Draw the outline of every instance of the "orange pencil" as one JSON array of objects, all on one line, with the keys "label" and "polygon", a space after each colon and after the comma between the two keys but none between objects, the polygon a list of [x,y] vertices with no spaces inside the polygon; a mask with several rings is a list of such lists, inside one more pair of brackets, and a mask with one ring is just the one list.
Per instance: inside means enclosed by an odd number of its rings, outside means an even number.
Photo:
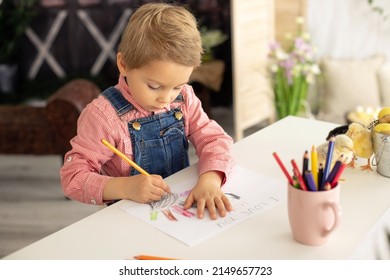
[{"label": "orange pencil", "polygon": [[134,259],[141,260],[176,260],[178,259],[170,258],[162,257],[146,255],[137,255],[139,256],[135,256]]},{"label": "orange pencil", "polygon": [[124,154],[117,149],[104,139],[101,139],[102,143],[105,145],[112,151],[120,157],[130,165],[142,174],[145,175],[149,176],[150,174],[146,171],[143,169],[133,161]]}]

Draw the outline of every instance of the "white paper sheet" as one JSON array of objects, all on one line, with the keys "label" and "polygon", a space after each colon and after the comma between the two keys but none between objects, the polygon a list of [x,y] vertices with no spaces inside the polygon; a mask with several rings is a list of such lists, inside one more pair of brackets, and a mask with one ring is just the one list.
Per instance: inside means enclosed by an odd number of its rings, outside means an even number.
[{"label": "white paper sheet", "polygon": [[247,219],[268,209],[281,201],[286,200],[287,189],[286,191],[287,183],[284,181],[280,181],[246,169],[238,165],[233,172],[229,181],[223,186],[223,190],[230,200],[234,210],[229,213],[223,218],[220,217],[216,220],[211,220],[206,212],[203,219],[196,218],[196,208],[192,208],[187,211],[183,211],[182,205],[198,178],[191,178],[170,187],[173,194],[152,205],[146,204],[141,204],[131,201],[127,201],[121,208],[128,213],[138,218],[181,241],[189,246],[193,246],[202,241]]}]

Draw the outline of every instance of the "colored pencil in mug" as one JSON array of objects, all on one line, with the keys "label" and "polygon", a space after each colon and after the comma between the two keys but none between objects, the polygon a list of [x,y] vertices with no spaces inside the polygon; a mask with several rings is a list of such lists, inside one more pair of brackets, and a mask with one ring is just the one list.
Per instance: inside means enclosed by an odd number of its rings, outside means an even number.
[{"label": "colored pencil in mug", "polygon": [[311,170],[315,184],[317,191],[318,189],[318,156],[316,147],[313,144],[311,152]]},{"label": "colored pencil in mug", "polygon": [[343,160],[343,155],[340,156],[340,157],[335,163],[330,173],[329,172],[329,176],[326,178],[326,182],[324,183],[332,183],[332,182],[336,175],[338,171],[338,170],[340,167]]},{"label": "colored pencil in mug", "polygon": [[309,159],[309,155],[307,149],[304,153],[303,159],[302,170],[302,174],[305,174],[306,171],[308,171]]},{"label": "colored pencil in mug", "polygon": [[286,169],[284,165],[280,159],[277,153],[275,152],[274,151],[273,155],[277,162],[280,167],[288,180],[288,181],[290,185],[294,185],[293,179],[292,178]]},{"label": "colored pencil in mug", "polygon": [[291,162],[293,166],[294,175],[296,176],[299,182],[300,186],[302,190],[307,190],[307,188],[301,173],[300,172],[295,160],[293,159],[292,158]]},{"label": "colored pencil in mug", "polygon": [[318,189],[319,191],[323,190],[321,183],[323,178],[323,164],[321,163],[319,164],[318,173]]},{"label": "colored pencil in mug", "polygon": [[305,179],[307,186],[308,190],[313,191],[317,191],[317,188],[315,184],[313,176],[310,170],[306,170],[308,171],[305,171],[304,175],[306,180]]},{"label": "colored pencil in mug", "polygon": [[333,136],[329,139],[328,144],[328,149],[325,163],[321,185],[321,189],[323,189],[325,185],[326,180],[329,174],[332,161],[333,154],[335,141],[335,137]]},{"label": "colored pencil in mug", "polygon": [[331,187],[333,188],[337,185],[341,175],[345,169],[347,165],[345,162],[342,162],[334,178],[331,183]]}]

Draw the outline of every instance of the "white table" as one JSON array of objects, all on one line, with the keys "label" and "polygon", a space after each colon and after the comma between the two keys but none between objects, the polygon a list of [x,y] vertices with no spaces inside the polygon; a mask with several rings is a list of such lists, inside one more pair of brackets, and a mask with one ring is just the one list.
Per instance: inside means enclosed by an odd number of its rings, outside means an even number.
[{"label": "white table", "polygon": [[[104,209],[6,257],[6,259],[128,259],[140,254],[163,256],[184,259],[346,259],[355,257],[355,251],[390,207],[390,179],[373,172],[362,171],[357,168],[346,170],[343,176],[346,180],[342,185],[341,193],[342,221],[341,225],[326,244],[321,246],[306,246],[294,241],[290,232],[285,201],[236,225],[193,247],[190,247],[130,215],[120,209],[122,201]],[[338,125],[335,124],[293,117],[287,117],[234,144],[234,153],[239,165],[271,177],[285,179],[272,154],[275,150],[287,165],[292,158],[301,159],[304,151],[311,148],[313,144],[317,146],[324,141],[329,131]],[[169,184],[196,174],[197,166],[194,165],[166,179]]]}]

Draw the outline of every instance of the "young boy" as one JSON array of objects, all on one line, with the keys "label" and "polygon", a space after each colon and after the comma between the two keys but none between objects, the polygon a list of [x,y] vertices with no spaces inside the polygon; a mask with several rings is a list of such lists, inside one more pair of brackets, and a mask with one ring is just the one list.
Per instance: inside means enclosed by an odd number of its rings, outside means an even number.
[{"label": "young boy", "polygon": [[[71,140],[72,149],[65,156],[65,162],[60,172],[64,192],[68,197],[85,203],[100,204],[119,199],[128,199],[142,203],[148,203],[159,200],[170,189],[163,179],[189,165],[188,152],[188,138],[193,144],[199,159],[199,179],[184,203],[187,210],[196,202],[198,218],[203,218],[206,207],[212,220],[219,216],[224,217],[232,208],[229,200],[222,191],[221,187],[229,175],[234,163],[232,156],[232,140],[215,121],[209,119],[202,109],[200,101],[187,83],[194,68],[200,65],[202,52],[201,39],[194,16],[183,7],[160,3],[150,3],[142,6],[133,14],[122,36],[117,55],[117,64],[120,74],[118,84],[105,90],[99,97],[86,107],[79,118],[77,135]],[[102,139],[106,140],[152,175],[148,176],[140,174],[104,145]]]}]

